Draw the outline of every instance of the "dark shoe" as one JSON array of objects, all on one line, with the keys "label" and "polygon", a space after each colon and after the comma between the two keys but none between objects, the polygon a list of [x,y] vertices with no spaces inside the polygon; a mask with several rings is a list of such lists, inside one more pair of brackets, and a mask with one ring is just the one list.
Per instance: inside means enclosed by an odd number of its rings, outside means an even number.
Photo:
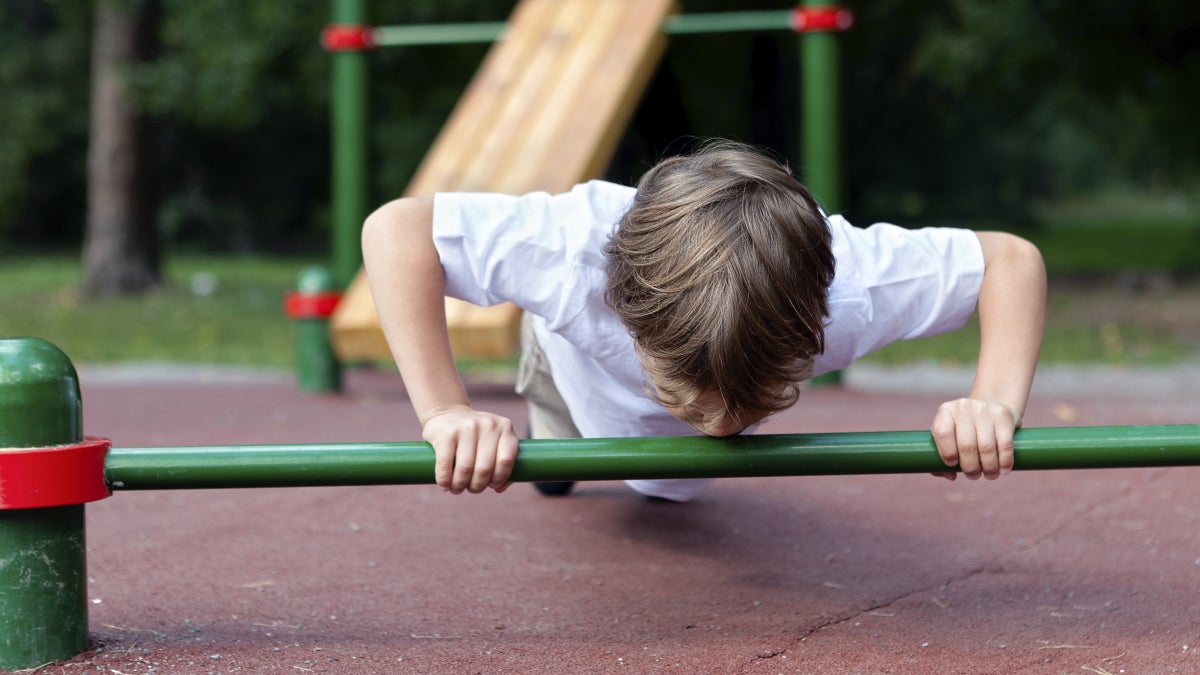
[{"label": "dark shoe", "polygon": [[533,482],[533,486],[537,489],[538,492],[545,496],[565,496],[569,494],[575,485],[575,481],[545,481],[541,482]]}]

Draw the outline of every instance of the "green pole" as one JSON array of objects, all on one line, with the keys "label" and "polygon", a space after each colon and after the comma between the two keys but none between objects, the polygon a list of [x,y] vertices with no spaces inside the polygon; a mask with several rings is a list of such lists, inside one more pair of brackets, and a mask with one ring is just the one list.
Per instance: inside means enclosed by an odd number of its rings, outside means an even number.
[{"label": "green pole", "polygon": [[[839,65],[836,33],[828,31],[804,32],[799,38],[802,124],[801,138],[804,181],[828,215],[838,213],[843,209],[841,181],[839,99]],[[841,382],[841,371],[834,371],[814,378],[813,383],[819,385],[833,385]],[[828,6],[828,2],[805,0],[804,7]]]},{"label": "green pole", "polygon": [[333,350],[330,332],[329,319],[340,295],[332,275],[323,267],[311,266],[301,270],[295,293],[289,295],[287,302],[289,315],[294,319],[295,328],[296,372],[298,388],[302,391],[317,393],[341,391],[341,366]]},{"label": "green pole", "polygon": [[[942,472],[946,471],[927,431],[902,431],[733,437],[729,439],[681,437],[522,440],[513,481],[559,481]],[[105,465],[107,481],[113,490],[280,487],[433,483],[434,454],[425,442],[387,443],[180,447],[111,448]],[[1200,425],[1025,429],[1016,433],[1015,470],[1028,470],[1200,465]]]},{"label": "green pole", "polygon": [[664,33],[675,36],[680,35],[783,30],[791,27],[791,10],[763,10],[761,11],[742,11],[706,14],[680,14],[668,17],[663,26]]},{"label": "green pole", "polygon": [[[331,94],[332,192],[331,254],[334,279],[340,288],[345,288],[353,278],[361,263],[359,238],[361,224],[367,214],[367,118],[368,54],[362,50],[347,49],[332,52]],[[332,22],[339,25],[366,25],[365,0],[332,0]]]},{"label": "green pole", "polygon": [[[840,212],[842,194],[839,143],[840,130],[839,109],[839,64],[836,33],[829,31],[806,32],[800,36],[800,50],[802,81],[801,101],[802,115],[802,135],[804,172],[806,183],[828,213]],[[804,6],[825,6],[827,2],[805,0]]]},{"label": "green pole", "polygon": [[[46,508],[0,509],[0,669],[19,670],[70,658],[86,649],[88,641],[84,508],[82,504]],[[32,338],[0,339],[0,454],[22,448],[41,448],[79,443],[82,439],[81,400],[76,372],[66,355],[48,342]],[[4,477],[0,476],[0,494],[4,489]]]}]

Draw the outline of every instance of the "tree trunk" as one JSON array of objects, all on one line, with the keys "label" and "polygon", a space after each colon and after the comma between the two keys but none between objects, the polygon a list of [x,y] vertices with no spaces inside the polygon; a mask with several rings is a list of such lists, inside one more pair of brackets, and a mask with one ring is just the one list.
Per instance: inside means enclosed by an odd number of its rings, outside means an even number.
[{"label": "tree trunk", "polygon": [[131,101],[122,70],[154,55],[159,0],[125,1],[99,0],[96,4],[93,40],[90,143],[88,162],[88,210],[83,255],[85,292],[95,297],[141,292],[160,285],[157,232],[154,225],[156,205],[151,167],[152,153],[149,124]]}]

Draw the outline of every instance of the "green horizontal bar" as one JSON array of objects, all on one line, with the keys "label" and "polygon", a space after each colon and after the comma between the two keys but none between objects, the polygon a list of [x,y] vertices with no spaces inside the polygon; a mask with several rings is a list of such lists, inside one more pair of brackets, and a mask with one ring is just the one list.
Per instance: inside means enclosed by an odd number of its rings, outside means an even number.
[{"label": "green horizontal bar", "polygon": [[457,23],[375,27],[372,35],[374,43],[379,46],[413,46],[447,44],[489,43],[498,40],[502,35],[507,25],[503,22],[491,22],[487,23]]},{"label": "green horizontal bar", "polygon": [[[500,39],[508,25],[503,22],[482,22],[478,23],[456,23],[386,26],[374,28],[372,38],[377,46],[411,46],[486,43]],[[663,26],[663,31],[670,35],[682,35],[708,33],[749,32],[776,30],[790,30],[792,26],[792,10],[771,10],[764,11],[728,12],[707,14],[677,15],[668,17]]]},{"label": "green horizontal bar", "polygon": [[[747,436],[724,439],[693,437],[544,440],[522,441],[513,481],[597,480],[901,473],[922,473],[945,471],[927,431],[882,432]],[[431,448],[423,442],[388,443],[136,448],[112,448],[106,464],[106,477],[112,489],[166,489],[402,484],[432,484],[435,464]],[[1017,432],[1014,469],[1030,470],[1200,465],[1200,425],[1095,427],[1025,429]]]},{"label": "green horizontal bar", "polygon": [[705,33],[750,32],[793,29],[793,10],[767,10],[702,14],[686,14],[670,16],[665,21],[663,31],[670,35],[698,34]]}]

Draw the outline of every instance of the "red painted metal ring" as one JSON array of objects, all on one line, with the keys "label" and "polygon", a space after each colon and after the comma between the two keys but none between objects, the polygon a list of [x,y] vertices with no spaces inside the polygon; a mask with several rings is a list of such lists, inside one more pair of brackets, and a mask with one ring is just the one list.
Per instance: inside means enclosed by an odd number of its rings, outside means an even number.
[{"label": "red painted metal ring", "polygon": [[365,25],[351,24],[333,24],[325,27],[321,34],[321,44],[324,49],[331,52],[352,51],[365,51],[374,49],[376,46],[374,38],[374,27]]},{"label": "red painted metal ring", "polygon": [[833,5],[827,6],[804,6],[795,8],[792,15],[792,28],[795,33],[842,31],[848,30],[853,24],[854,19],[853,15],[847,8]]},{"label": "red painted metal ring", "polygon": [[342,295],[336,292],[304,293],[297,291],[291,291],[285,295],[284,309],[287,316],[293,319],[320,318],[326,318],[332,315]]},{"label": "red painted metal ring", "polygon": [[111,493],[105,480],[105,459],[111,444],[107,438],[87,438],[80,443],[44,448],[0,448],[0,510],[42,508],[79,504],[95,501],[108,497]]}]

